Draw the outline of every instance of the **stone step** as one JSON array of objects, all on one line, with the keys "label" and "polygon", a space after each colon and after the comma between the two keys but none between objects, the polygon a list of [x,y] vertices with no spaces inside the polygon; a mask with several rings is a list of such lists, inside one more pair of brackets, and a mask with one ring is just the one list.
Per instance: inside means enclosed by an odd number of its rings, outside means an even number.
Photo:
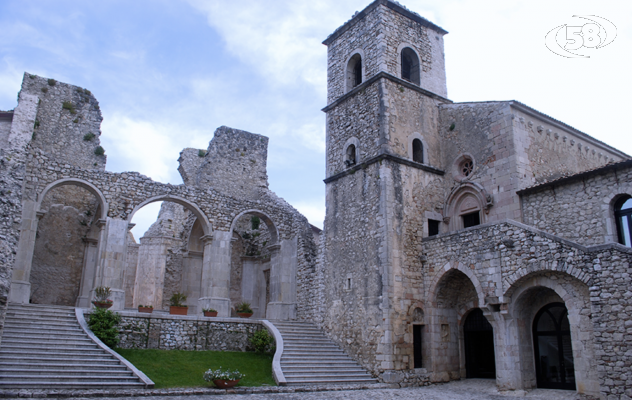
[{"label": "stone step", "polygon": [[41,381],[24,381],[16,379],[12,381],[5,381],[0,384],[0,389],[48,389],[52,390],[71,389],[140,389],[144,388],[144,384],[140,382],[105,382],[96,380],[79,382],[75,381],[71,382],[60,382],[40,380]]},{"label": "stone step", "polygon": [[109,370],[97,369],[64,369],[58,370],[26,368],[28,369],[20,368],[16,368],[9,370],[5,370],[0,368],[0,372],[3,372],[1,377],[10,376],[28,377],[32,376],[37,377],[48,376],[69,377],[78,376],[108,376],[133,377],[133,373],[125,368],[116,370],[114,369]]},{"label": "stone step", "polygon": [[10,362],[16,365],[23,363],[51,362],[79,364],[97,362],[101,364],[111,364],[120,365],[120,361],[110,355],[105,353],[94,355],[70,355],[63,353],[58,354],[36,355],[33,354],[25,355],[21,352],[13,354],[0,354],[0,360],[3,362]]},{"label": "stone step", "polygon": [[333,354],[291,354],[286,356],[284,351],[280,361],[293,361],[304,360],[306,361],[311,360],[315,361],[322,360],[347,360],[352,361],[347,355],[343,353]]},{"label": "stone step", "polygon": [[367,373],[321,373],[310,372],[306,373],[291,373],[285,374],[286,380],[319,379],[347,380],[364,379],[374,379]]},{"label": "stone step", "polygon": [[108,363],[104,362],[96,363],[92,363],[92,360],[87,360],[83,363],[71,360],[64,363],[53,363],[31,362],[0,362],[0,371],[13,371],[33,369],[34,370],[50,370],[57,371],[70,370],[97,369],[104,372],[109,371],[122,370],[127,371],[127,368],[117,360],[113,359],[116,362]]},{"label": "stone step", "polygon": [[287,385],[306,385],[319,384],[323,385],[328,384],[353,384],[372,383],[376,383],[376,379],[372,378],[366,378],[344,379],[338,379],[333,377],[324,379],[320,378],[308,379],[310,378],[294,379],[287,379]]},{"label": "stone step", "polygon": [[367,373],[367,371],[362,368],[358,366],[348,365],[333,366],[329,365],[325,365],[309,366],[310,365],[292,366],[284,365],[283,371],[294,372],[307,372],[311,371],[318,372],[322,371],[327,372],[331,371],[342,372],[358,372]]},{"label": "stone step", "polygon": [[44,332],[39,331],[17,330],[11,330],[5,329],[3,336],[3,343],[7,339],[12,338],[35,339],[42,339],[40,340],[49,339],[55,340],[58,338],[65,338],[69,340],[73,338],[80,339],[84,339],[90,340],[83,330],[75,332],[58,332],[54,331]]},{"label": "stone step", "polygon": [[68,352],[73,353],[85,351],[92,351],[94,350],[102,352],[96,343],[91,342],[85,343],[72,343],[60,345],[56,345],[52,343],[38,345],[27,343],[18,342],[16,343],[2,344],[1,353],[5,350],[10,351],[23,350],[27,353],[56,352]]},{"label": "stone step", "polygon": [[5,325],[14,328],[32,329],[41,330],[71,329],[75,330],[81,327],[78,327],[76,321],[74,322],[68,321],[70,322],[32,321],[9,321],[5,320]]},{"label": "stone step", "polygon": [[62,336],[51,337],[43,335],[39,336],[25,335],[20,336],[16,335],[8,335],[3,335],[2,344],[26,344],[31,343],[35,344],[40,343],[71,344],[88,344],[92,345],[94,344],[90,338],[86,335],[74,337]]}]

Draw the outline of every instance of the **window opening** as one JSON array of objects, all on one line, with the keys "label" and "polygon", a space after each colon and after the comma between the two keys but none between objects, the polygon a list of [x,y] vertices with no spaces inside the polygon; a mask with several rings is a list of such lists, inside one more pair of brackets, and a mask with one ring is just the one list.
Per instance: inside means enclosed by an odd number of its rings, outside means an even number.
[{"label": "window opening", "polygon": [[413,151],[413,160],[414,162],[423,163],[423,145],[420,139],[415,139],[412,141]]},{"label": "window opening", "polygon": [[354,74],[354,87],[360,85],[362,82],[362,63],[361,58],[358,58],[353,70]]},{"label": "window opening", "polygon": [[480,225],[480,214],[477,210],[477,212],[470,213],[468,214],[462,215],[464,228]]},{"label": "window opening", "polygon": [[439,226],[440,221],[434,220],[430,220],[429,218],[428,223],[428,235],[430,236],[434,236],[439,234]]},{"label": "window opening", "polygon": [[414,356],[414,368],[423,368],[422,357],[422,337],[423,325],[413,325],[413,334]]},{"label": "window opening", "polygon": [[356,164],[356,149],[355,145],[352,144],[347,147],[346,152],[346,158],[345,163],[347,167],[349,167]]},{"label": "window opening", "polygon": [[461,167],[461,172],[463,175],[463,176],[467,177],[472,173],[473,169],[473,163],[471,160],[467,160],[465,161],[464,161]]},{"label": "window opening", "polygon": [[420,81],[419,72],[419,60],[416,53],[411,49],[407,47],[402,50],[401,55],[401,75],[402,79],[406,80],[419,85]]},{"label": "window opening", "polygon": [[575,390],[574,363],[571,344],[570,325],[568,319],[568,311],[563,303],[552,303],[542,308],[535,317],[533,325],[533,335],[536,364],[537,386],[543,388]]},{"label": "window opening", "polygon": [[615,205],[615,216],[619,243],[632,248],[632,197],[626,196],[619,200]]}]

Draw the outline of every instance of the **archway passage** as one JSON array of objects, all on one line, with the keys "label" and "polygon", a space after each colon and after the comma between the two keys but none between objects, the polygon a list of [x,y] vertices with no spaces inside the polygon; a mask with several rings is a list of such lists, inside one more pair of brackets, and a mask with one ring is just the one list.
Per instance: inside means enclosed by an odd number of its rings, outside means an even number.
[{"label": "archway passage", "polygon": [[563,303],[552,303],[545,306],[536,314],[533,325],[533,332],[534,348],[536,364],[537,386],[543,388],[575,390],[574,360],[573,359],[568,311]]},{"label": "archway passage", "polygon": [[490,378],[492,379],[496,377],[493,333],[493,329],[491,325],[484,316],[481,309],[475,308],[466,318],[463,329],[464,333],[465,361],[467,378]]}]

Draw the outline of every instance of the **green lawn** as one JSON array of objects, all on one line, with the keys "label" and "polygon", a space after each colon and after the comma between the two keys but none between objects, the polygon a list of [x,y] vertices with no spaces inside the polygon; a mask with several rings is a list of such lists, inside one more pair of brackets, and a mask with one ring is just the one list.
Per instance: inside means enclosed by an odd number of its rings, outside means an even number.
[{"label": "green lawn", "polygon": [[115,349],[118,353],[128,360],[155,382],[156,388],[184,387],[200,387],[214,385],[203,380],[203,373],[210,368],[214,369],[220,367],[237,369],[246,377],[240,380],[239,386],[260,386],[265,385],[276,386],[275,382],[272,376],[272,356],[246,352],[192,351],[143,349]]}]

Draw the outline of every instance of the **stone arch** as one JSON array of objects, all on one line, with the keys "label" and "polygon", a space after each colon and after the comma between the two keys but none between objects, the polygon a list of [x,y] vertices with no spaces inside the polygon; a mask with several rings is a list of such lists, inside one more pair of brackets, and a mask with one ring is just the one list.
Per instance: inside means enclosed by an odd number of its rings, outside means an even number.
[{"label": "stone arch", "polygon": [[101,219],[105,220],[107,218],[108,208],[108,204],[102,192],[94,185],[84,180],[76,178],[67,178],[65,179],[57,180],[47,185],[37,197],[37,202],[36,211],[41,212],[41,205],[46,195],[52,190],[57,187],[68,185],[73,185],[81,187],[87,190],[96,197],[100,204],[101,212]]},{"label": "stone arch", "polygon": [[345,75],[345,92],[348,92],[365,81],[365,61],[365,55],[363,49],[358,48],[349,53],[351,54],[345,61],[344,67]]},{"label": "stone arch", "polygon": [[271,217],[265,213],[259,210],[255,209],[249,209],[242,212],[235,216],[231,224],[230,232],[231,236],[238,221],[243,215],[248,214],[252,214],[257,216],[263,220],[266,224],[270,232],[271,237],[271,241],[270,245],[278,244],[279,239],[278,230]]},{"label": "stone arch", "polygon": [[183,206],[193,213],[201,223],[205,235],[209,235],[213,233],[213,228],[206,215],[197,205],[182,197],[169,195],[158,195],[145,200],[135,206],[133,210],[126,220],[131,223],[136,212],[146,205],[154,202],[165,201],[172,202]]},{"label": "stone arch", "polygon": [[587,286],[591,286],[591,278],[589,274],[584,272],[579,268],[576,268],[563,262],[560,262],[553,267],[548,267],[542,268],[542,265],[535,263],[529,264],[518,269],[503,279],[508,287],[503,295],[503,299],[507,302],[514,296],[514,292],[525,282],[537,275],[542,275],[548,273],[558,273],[568,275],[578,280]]},{"label": "stone arch", "polygon": [[478,306],[482,306],[485,304],[484,299],[484,293],[481,285],[478,279],[472,270],[460,262],[456,262],[454,266],[453,262],[449,262],[436,273],[429,287],[428,296],[427,298],[431,301],[433,306],[436,307],[436,298],[438,285],[445,276],[451,271],[458,270],[468,277],[476,290],[478,301]]},{"label": "stone arch", "polygon": [[[632,229],[632,225],[630,225],[630,211],[628,206],[627,212],[621,212],[621,206],[632,198],[632,195],[627,193],[621,193],[614,196],[609,203],[607,220],[610,226],[609,229],[613,233],[611,237],[612,242],[621,244],[625,246],[630,246],[630,232]],[[622,216],[627,224],[627,228],[622,222]]]},{"label": "stone arch", "polygon": [[[415,47],[408,43],[404,42],[399,45],[397,53],[398,54],[397,61],[397,76],[402,79],[406,80],[420,86],[421,70],[421,58]],[[406,76],[406,65],[405,61],[407,61],[411,64],[408,67],[408,76]]]},{"label": "stone arch", "polygon": [[449,218],[449,229],[452,231],[465,228],[463,216],[478,213],[479,222],[477,225],[485,223],[489,209],[493,204],[493,199],[480,184],[473,182],[465,182],[454,188],[447,198],[444,208],[444,215]]},{"label": "stone arch", "polygon": [[578,393],[593,395],[599,395],[599,383],[596,364],[595,363],[594,340],[589,285],[566,271],[539,271],[530,273],[513,283],[506,293],[505,299],[508,304],[508,313],[505,317],[508,321],[515,320],[508,325],[514,327],[516,339],[516,348],[506,350],[519,355],[520,389],[530,389],[536,387],[535,364],[533,346],[532,326],[534,317],[538,311],[548,304],[555,302],[562,302],[568,310],[568,317],[571,328],[572,351],[575,364],[575,379]]},{"label": "stone arch", "polygon": [[415,139],[420,140],[422,147],[422,159],[421,163],[428,164],[428,147],[427,143],[422,135],[416,132],[408,136],[408,155],[409,159],[415,161],[414,153],[413,148],[413,143]]}]

